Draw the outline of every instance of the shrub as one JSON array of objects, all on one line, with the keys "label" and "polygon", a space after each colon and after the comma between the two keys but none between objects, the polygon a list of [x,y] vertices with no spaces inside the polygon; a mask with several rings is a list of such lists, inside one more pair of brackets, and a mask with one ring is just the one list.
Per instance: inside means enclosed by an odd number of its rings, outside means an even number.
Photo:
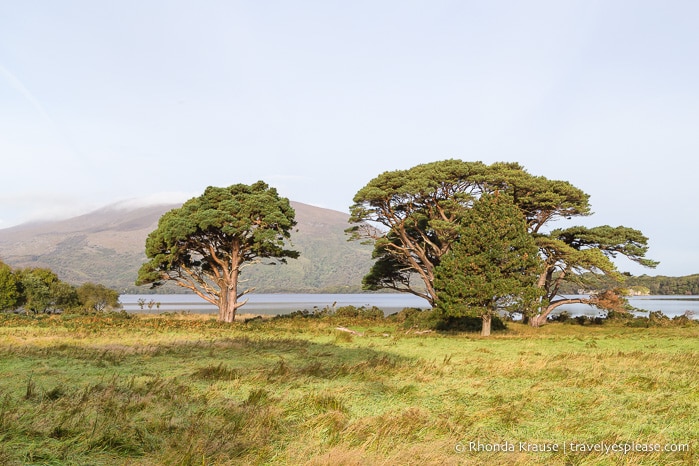
[{"label": "shrub", "polygon": [[321,309],[315,307],[313,311],[305,310],[298,310],[288,314],[277,315],[273,319],[282,319],[331,318],[335,317],[340,318],[379,320],[384,319],[384,311],[375,306],[368,307],[362,306],[358,307],[349,305],[336,308],[328,306]]},{"label": "shrub", "polygon": [[384,312],[380,309],[374,306],[368,308],[363,306],[359,307],[351,306],[344,306],[339,308],[335,311],[334,316],[339,317],[344,317],[364,319],[379,320],[384,318]]},{"label": "shrub", "polygon": [[398,313],[395,317],[396,321],[403,321],[403,327],[407,329],[415,328],[420,329],[430,329],[434,330],[441,320],[442,318],[441,314],[433,309],[423,310],[412,308],[406,308]]},{"label": "shrub", "polygon": [[699,325],[699,320],[693,319],[694,313],[691,311],[686,311],[683,315],[675,316],[672,320],[672,324],[679,326],[684,326]]},{"label": "shrub", "polygon": [[398,312],[387,316],[387,319],[393,322],[404,323],[407,319],[412,318],[416,314],[422,312],[422,309],[418,308],[409,307],[405,308]]},{"label": "shrub", "polygon": [[628,321],[634,319],[635,317],[632,313],[619,311],[610,310],[607,314],[607,319],[609,320],[622,321]]},{"label": "shrub", "polygon": [[274,316],[273,319],[295,319],[299,318],[303,319],[308,318],[321,318],[331,316],[333,311],[331,307],[327,306],[321,309],[316,307],[311,311],[307,310],[308,309],[294,311],[290,313],[286,314],[282,314]]},{"label": "shrub", "polygon": [[552,321],[553,322],[570,323],[572,317],[568,311],[563,311],[558,314],[553,316],[550,316],[548,320]]},{"label": "shrub", "polygon": [[572,319],[572,321],[580,325],[594,324],[595,325],[602,325],[605,323],[605,319],[599,316],[593,317],[592,316],[580,315]]}]

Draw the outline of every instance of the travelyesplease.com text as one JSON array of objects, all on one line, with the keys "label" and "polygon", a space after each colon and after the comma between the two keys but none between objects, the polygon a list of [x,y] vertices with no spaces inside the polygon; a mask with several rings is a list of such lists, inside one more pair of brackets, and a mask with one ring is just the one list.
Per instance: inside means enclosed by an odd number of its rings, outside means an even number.
[{"label": "travelyesplease.com text", "polygon": [[689,444],[668,444],[629,442],[610,443],[566,442],[555,443],[543,442],[514,442],[490,443],[478,441],[458,442],[454,448],[457,453],[478,452],[534,452],[590,453],[617,454],[642,453],[656,453],[660,452],[673,453],[689,451]]}]

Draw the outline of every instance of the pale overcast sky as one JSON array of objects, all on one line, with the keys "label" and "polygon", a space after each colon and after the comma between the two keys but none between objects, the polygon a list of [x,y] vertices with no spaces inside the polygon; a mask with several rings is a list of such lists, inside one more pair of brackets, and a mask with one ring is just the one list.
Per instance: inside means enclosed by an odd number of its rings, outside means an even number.
[{"label": "pale overcast sky", "polygon": [[201,193],[206,186],[265,180],[290,199],[346,212],[356,191],[379,173],[443,159],[520,162],[533,174],[569,181],[591,195],[593,217],[568,223],[627,225],[642,230],[650,239],[650,257],[662,262],[654,272],[620,262],[621,269],[637,273],[681,275],[699,272],[697,187],[699,162],[699,1],[590,0],[512,1],[206,1],[156,0],[82,1],[0,0],[0,146],[2,178],[0,185],[0,229],[31,219],[74,214],[126,199],[185,199]]}]

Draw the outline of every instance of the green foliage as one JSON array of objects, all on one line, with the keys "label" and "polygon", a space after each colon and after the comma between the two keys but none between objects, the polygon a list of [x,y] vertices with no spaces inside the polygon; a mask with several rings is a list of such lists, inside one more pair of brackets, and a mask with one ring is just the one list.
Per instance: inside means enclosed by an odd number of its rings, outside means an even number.
[{"label": "green foliage", "polygon": [[85,309],[96,312],[102,312],[109,309],[114,309],[119,307],[119,293],[100,284],[86,283],[79,286],[76,291],[81,304]]},{"label": "green foliage", "polygon": [[367,307],[363,306],[359,307],[348,305],[350,306],[342,306],[336,309],[334,313],[336,317],[347,318],[370,319],[379,320],[384,318],[384,312],[375,306]]},{"label": "green foliage", "polygon": [[642,275],[637,277],[627,277],[625,283],[630,286],[641,286],[647,288],[652,295],[699,295],[699,274],[687,275],[689,276],[675,277]]},{"label": "green foliage", "polygon": [[196,293],[208,301],[219,306],[219,319],[228,322],[233,322],[237,308],[243,305],[236,300],[251,290],[238,293],[239,275],[243,266],[262,259],[272,258],[284,263],[286,258],[298,258],[298,252],[284,248],[292,230],[296,224],[294,211],[286,198],[280,198],[276,190],[261,181],[251,185],[237,184],[226,188],[208,187],[201,196],[189,200],[181,208],[173,209],[162,216],[156,230],[151,233],[146,241],[146,255],[149,260],[140,268],[136,285],[151,284],[157,287],[164,282],[171,281]]},{"label": "green foliage", "polygon": [[660,311],[652,311],[648,313],[648,317],[636,317],[627,321],[625,325],[632,327],[682,327],[695,326],[699,325],[699,320],[693,319],[688,314],[677,316],[672,319]]},{"label": "green foliage", "polygon": [[35,313],[50,313],[74,308],[79,305],[79,299],[75,288],[71,285],[61,281],[55,273],[48,269],[42,268],[36,268],[34,269],[21,269],[16,272],[18,277],[21,291],[21,297],[20,304],[29,310]]},{"label": "green foliage", "polygon": [[[488,166],[480,162],[466,162],[458,160],[447,160],[416,166],[408,170],[385,172],[372,180],[355,195],[350,221],[359,224],[347,230],[353,239],[373,239],[375,262],[363,283],[366,289],[391,289],[413,293],[426,299],[435,306],[439,299],[434,288],[435,271],[459,237],[458,227],[477,199],[485,194],[499,192],[501,196],[510,198],[525,218],[527,230],[536,240],[542,265],[537,282],[543,297],[536,309],[523,309],[523,316],[534,325],[542,323],[555,308],[563,304],[584,301],[562,298],[560,294],[566,285],[585,286],[582,278],[587,274],[605,277],[616,288],[623,278],[611,260],[620,254],[646,267],[654,267],[658,263],[646,258],[647,239],[640,231],[621,226],[575,227],[545,232],[545,226],[553,220],[590,215],[589,196],[569,183],[528,174],[518,163],[495,163]],[[372,221],[385,227],[380,230],[371,227]]]},{"label": "green foliage", "polygon": [[[643,275],[639,276],[632,276],[629,274],[623,274],[623,288],[634,291],[638,291],[642,294],[659,295],[699,295],[699,274],[676,277]],[[579,289],[592,290],[597,290],[619,286],[618,282],[589,272],[583,273],[576,277],[576,281],[570,281],[563,284],[560,289],[560,293],[565,294],[577,294]]]},{"label": "green foliage", "polygon": [[613,309],[605,305],[613,301],[597,299],[595,295],[589,299],[560,297],[566,282],[581,288],[597,288],[600,294],[606,288],[617,289],[626,277],[617,271],[612,259],[621,254],[631,260],[647,267],[655,267],[657,262],[644,258],[648,248],[647,239],[640,231],[625,227],[611,227],[606,225],[592,228],[576,226],[571,228],[554,230],[548,235],[540,235],[536,237],[545,268],[540,282],[545,293],[545,303],[532,318],[533,325],[540,325],[555,308],[561,305],[571,303],[587,303],[603,309]]},{"label": "green foliage", "polygon": [[16,275],[9,266],[0,261],[0,311],[15,309],[19,304],[21,298],[20,287],[20,283]]},{"label": "green foliage", "polygon": [[[371,181],[355,195],[350,222],[374,222],[385,226],[385,233],[361,224],[348,230],[355,239],[370,238],[375,241],[374,258],[378,260],[363,281],[367,289],[386,288],[410,292],[426,299],[434,305],[438,300],[434,287],[434,271],[459,235],[458,226],[475,201],[482,195],[497,192],[511,199],[524,215],[529,232],[536,233],[547,222],[558,218],[589,214],[588,195],[566,182],[532,176],[517,163],[496,163],[488,166],[480,162],[466,162],[458,160],[446,160],[417,166],[410,169],[383,173]],[[416,277],[421,283],[421,287],[415,287]]]},{"label": "green foliage", "polygon": [[614,258],[620,253],[633,261],[647,267],[654,267],[658,265],[657,261],[648,260],[644,257],[648,249],[647,243],[648,239],[638,230],[622,226],[614,227],[606,225],[592,228],[578,226],[562,230],[558,229],[551,232],[551,237],[559,239],[571,247],[579,251],[584,250],[598,250],[603,252],[606,256]]},{"label": "green foliage", "polygon": [[[351,213],[350,222],[361,224],[348,230],[354,239],[369,238],[375,240],[374,258],[378,259],[364,282],[364,286],[369,289],[384,288],[410,292],[426,299],[432,304],[437,300],[433,287],[433,270],[457,236],[457,225],[475,197],[482,191],[483,176],[488,167],[481,162],[465,162],[458,160],[447,160],[417,166],[410,169],[386,172],[373,179],[355,195]],[[361,222],[372,222],[380,224],[388,230],[384,233]],[[413,275],[418,276],[423,285],[419,288],[414,286]]]},{"label": "green foliage", "polygon": [[534,233],[538,233],[542,227],[551,221],[558,219],[590,215],[589,196],[581,190],[566,181],[556,180],[550,180],[542,176],[536,176],[529,174],[519,163],[494,163],[486,175],[487,192],[492,193],[496,191],[509,196],[522,212],[526,219],[529,230]]},{"label": "green foliage", "polygon": [[77,288],[59,279],[56,273],[46,268],[34,268],[20,269],[15,271],[0,262],[0,311],[14,310],[22,307],[26,310],[35,313],[58,313],[74,311],[80,309],[95,312],[102,312],[119,307],[119,294],[115,291],[107,288],[100,284],[86,283]]},{"label": "green foliage", "polygon": [[363,306],[358,307],[350,305],[335,308],[330,306],[322,308],[315,308],[312,310],[299,310],[285,314],[277,315],[272,319],[326,319],[362,321],[367,320],[380,320],[384,319],[384,311],[374,306],[369,307]]},{"label": "green foliage", "polygon": [[661,311],[650,311],[647,316],[638,316],[631,312],[610,310],[606,314],[606,316],[595,316],[581,315],[573,317],[565,311],[549,318],[549,321],[569,324],[588,325],[622,325],[628,327],[640,328],[659,327],[686,327],[699,326],[699,320],[692,318],[694,316],[690,312],[671,318],[666,315]]},{"label": "green foliage", "polygon": [[532,307],[540,295],[536,282],[540,266],[537,246],[532,236],[528,234],[525,219],[519,209],[505,196],[484,194],[464,216],[459,229],[459,240],[453,244],[450,252],[444,256],[435,271],[435,288],[438,296],[437,307],[446,317],[485,316],[483,332],[488,333],[488,317],[500,312],[510,312]]}]

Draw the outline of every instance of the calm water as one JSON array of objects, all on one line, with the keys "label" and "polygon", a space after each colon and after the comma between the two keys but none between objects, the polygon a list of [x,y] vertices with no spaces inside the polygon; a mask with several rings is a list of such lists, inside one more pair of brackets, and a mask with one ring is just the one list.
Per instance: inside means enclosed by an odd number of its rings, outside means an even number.
[{"label": "calm water", "polygon": [[[328,306],[376,306],[384,310],[386,314],[397,312],[406,307],[429,308],[427,301],[410,294],[376,293],[364,294],[249,294],[249,302],[238,311],[242,313],[277,315],[300,310],[311,310]],[[125,310],[132,312],[162,312],[185,311],[196,313],[215,313],[217,308],[195,295],[172,294],[164,295],[131,295],[127,294],[120,297]],[[642,296],[629,298],[630,305],[646,311],[660,311],[671,317],[684,314],[687,310],[693,312],[695,318],[699,318],[699,296]],[[600,315],[600,311],[593,307],[581,304],[560,306],[556,312],[568,311],[571,315]],[[146,300],[142,310],[138,303],[139,299]],[[152,306],[147,305],[152,301]]]},{"label": "calm water", "polygon": [[[298,310],[321,308],[335,304],[337,307],[350,305],[357,306],[376,306],[382,309],[387,313],[397,312],[407,307],[429,308],[428,302],[413,295],[404,294],[374,293],[364,294],[250,294],[248,303],[239,309],[240,313],[267,314],[273,315],[288,313]],[[121,295],[120,300],[126,311],[137,312],[161,312],[184,311],[210,313],[217,311],[217,307],[207,302],[195,295],[174,295]],[[145,304],[142,311],[138,303],[138,299],[145,299]],[[159,310],[156,304],[149,309],[148,304],[151,300],[160,304]]]}]

